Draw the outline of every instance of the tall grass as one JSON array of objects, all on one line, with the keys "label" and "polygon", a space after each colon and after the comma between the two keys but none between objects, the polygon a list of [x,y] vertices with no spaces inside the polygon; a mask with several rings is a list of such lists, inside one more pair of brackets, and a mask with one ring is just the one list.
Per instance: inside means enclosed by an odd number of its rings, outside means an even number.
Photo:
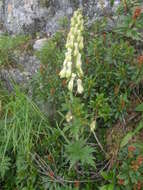
[{"label": "tall grass", "polygon": [[[48,135],[47,130],[46,133],[43,131],[48,129],[48,123],[46,118],[40,111],[36,105],[23,93],[16,87],[14,95],[9,95],[9,101],[3,108],[3,117],[1,114],[0,127],[0,131],[1,135],[0,142],[0,172],[2,180],[8,180],[7,184],[13,182],[9,179],[5,179],[5,173],[7,177],[9,172],[11,174],[13,169],[17,179],[16,182],[18,184],[12,184],[17,186],[22,189],[23,187],[30,188],[30,186],[35,189],[33,179],[36,179],[36,172],[33,165],[31,156],[36,150],[37,144],[41,143],[40,142],[40,138],[45,135],[44,134]],[[4,95],[2,101],[4,101]],[[5,100],[7,97],[5,95]]]}]

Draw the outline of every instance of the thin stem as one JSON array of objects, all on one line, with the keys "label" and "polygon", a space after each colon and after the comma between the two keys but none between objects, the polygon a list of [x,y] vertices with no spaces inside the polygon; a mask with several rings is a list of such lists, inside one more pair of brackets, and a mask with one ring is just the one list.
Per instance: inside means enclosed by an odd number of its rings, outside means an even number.
[{"label": "thin stem", "polygon": [[93,134],[99,146],[104,153],[106,156],[107,154],[104,149],[99,140],[95,132],[93,130]]}]

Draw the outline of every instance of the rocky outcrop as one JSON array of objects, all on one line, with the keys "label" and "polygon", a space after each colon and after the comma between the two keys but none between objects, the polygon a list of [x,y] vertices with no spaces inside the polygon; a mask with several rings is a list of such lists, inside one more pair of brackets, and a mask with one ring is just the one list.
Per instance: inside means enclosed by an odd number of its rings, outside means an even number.
[{"label": "rocky outcrop", "polygon": [[37,72],[40,67],[40,62],[36,57],[32,55],[28,55],[24,53],[17,59],[15,67],[11,68],[1,68],[0,71],[0,80],[3,81],[4,84],[6,88],[10,91],[12,91],[14,87],[15,84],[19,84],[21,88],[25,87],[26,88],[29,83],[30,79],[32,79],[33,75],[37,73]]},{"label": "rocky outcrop", "polygon": [[[45,37],[45,33],[48,37],[50,34],[54,34],[60,27],[59,21],[65,17],[70,18],[76,8],[82,8],[84,15],[88,18],[87,24],[91,23],[105,14],[111,14],[119,0],[115,0],[115,5],[112,9],[110,5],[110,0],[0,0],[0,20],[2,24],[4,29],[10,34],[20,34],[25,33],[36,34],[38,31],[41,35],[44,33],[44,38],[36,40],[33,46],[33,50],[40,50],[43,46],[47,40]],[[20,57],[16,62],[16,67],[8,69],[4,68],[0,70],[0,79],[5,82],[7,88],[11,91],[13,87],[11,80],[17,84],[21,84],[22,86],[28,83],[29,80],[37,71],[40,66],[40,61],[36,57],[32,55],[27,55],[25,54],[20,56]]]},{"label": "rocky outcrop", "polygon": [[[89,18],[89,22],[91,22],[103,15],[104,11],[110,13],[112,10],[110,6],[110,0],[2,0],[0,4],[0,8],[1,20],[3,23],[5,28],[8,32],[13,34],[24,33],[37,33],[35,32],[53,33],[57,30],[58,30],[60,26],[58,21],[66,16],[69,18],[72,15],[73,11],[79,7],[83,8],[83,11],[85,15]],[[119,0],[115,0],[115,4],[119,2]]]}]

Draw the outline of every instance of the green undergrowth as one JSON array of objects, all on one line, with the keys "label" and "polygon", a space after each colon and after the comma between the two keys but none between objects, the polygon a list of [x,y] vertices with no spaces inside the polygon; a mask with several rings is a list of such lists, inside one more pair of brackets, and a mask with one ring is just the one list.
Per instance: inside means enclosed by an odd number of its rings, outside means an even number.
[{"label": "green undergrowth", "polygon": [[0,38],[0,67],[4,66],[8,66],[7,67],[14,64],[16,61],[16,57],[20,55],[20,53],[21,53],[27,50],[30,45],[29,46],[29,42],[31,38],[30,36],[18,35],[20,36],[13,36],[13,37],[6,35],[1,35]]},{"label": "green undergrowth", "polygon": [[[77,95],[75,85],[72,94],[67,89],[68,82],[64,79],[60,79],[59,74],[63,64],[66,50],[65,45],[68,32],[66,28],[56,33],[41,50],[34,53],[41,62],[39,72],[34,76],[30,82],[32,89],[30,89],[30,98],[26,91],[21,91],[16,85],[14,92],[10,94],[0,85],[0,165],[0,186],[5,190],[67,190],[82,189],[89,190],[93,189],[98,190],[126,190],[143,189],[143,150],[143,144],[142,137],[143,133],[142,100],[143,86],[142,88],[143,73],[142,36],[140,30],[143,26],[143,15],[140,11],[140,6],[138,10],[130,0],[125,4],[121,3],[115,15],[119,17],[116,22],[113,28],[109,29],[108,24],[109,19],[106,15],[102,20],[98,20],[89,28],[85,27],[84,34],[84,49],[82,53],[83,70],[84,74],[82,78],[84,91],[82,95]],[[6,48],[13,52],[13,48],[18,48],[21,42],[14,47],[13,41],[11,46],[7,44]]]}]

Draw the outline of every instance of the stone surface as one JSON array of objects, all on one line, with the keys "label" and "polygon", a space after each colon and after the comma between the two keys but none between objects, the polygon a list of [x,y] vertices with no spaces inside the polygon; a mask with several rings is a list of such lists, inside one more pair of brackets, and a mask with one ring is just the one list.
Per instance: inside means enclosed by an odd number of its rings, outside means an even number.
[{"label": "stone surface", "polygon": [[[2,2],[0,5],[0,10],[1,20],[4,24],[5,29],[10,33],[16,34],[19,33],[36,33],[36,32],[53,33],[58,30],[60,26],[58,21],[66,16],[69,17],[72,15],[73,11],[79,7],[83,9],[84,14],[89,18],[89,23],[93,22],[96,19],[101,16],[106,12],[110,13],[112,10],[110,6],[109,0],[75,0],[2,0]],[[119,0],[115,0],[115,4],[119,2]],[[103,6],[102,7],[101,2],[103,2]]]},{"label": "stone surface", "polygon": [[31,56],[26,54],[24,54],[20,56],[16,62],[17,62],[15,67],[14,68],[10,68],[6,69],[7,68],[2,68],[0,71],[0,80],[3,81],[6,87],[9,91],[11,91],[13,90],[13,86],[14,84],[18,84],[23,87],[28,85],[29,81],[32,77],[35,73],[36,74],[40,66],[40,62],[35,56]]},{"label": "stone surface", "polygon": [[33,46],[33,49],[37,51],[41,50],[43,47],[48,41],[48,39],[47,38],[44,38],[36,40]]}]

